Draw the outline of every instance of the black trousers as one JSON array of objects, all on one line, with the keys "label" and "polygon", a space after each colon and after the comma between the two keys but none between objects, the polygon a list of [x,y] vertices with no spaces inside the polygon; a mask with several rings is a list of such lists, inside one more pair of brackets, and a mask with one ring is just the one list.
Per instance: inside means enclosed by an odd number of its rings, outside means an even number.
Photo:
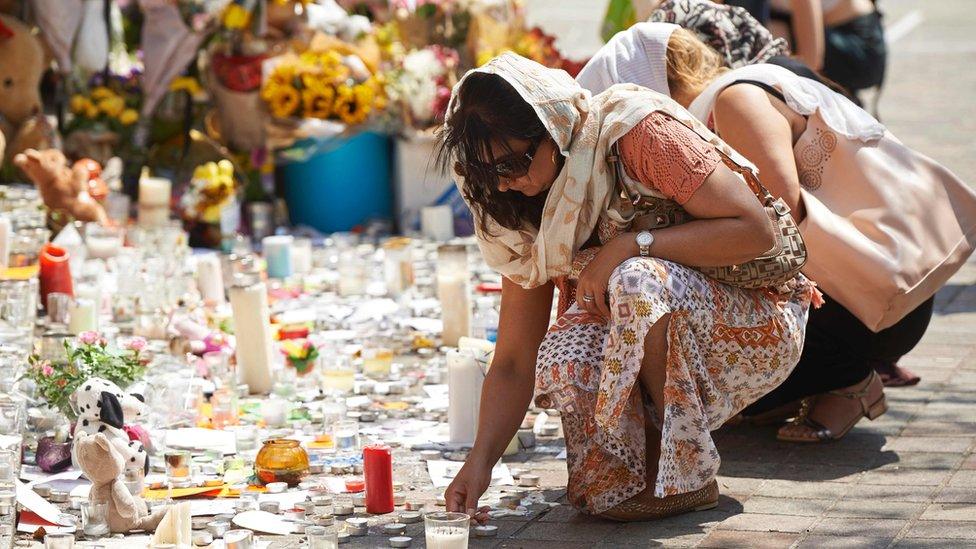
[{"label": "black trousers", "polygon": [[745,415],[755,415],[804,397],[853,385],[869,376],[876,362],[895,362],[914,348],[925,333],[933,312],[934,297],[925,302],[893,326],[877,333],[873,332],[845,308],[825,295],[825,303],[820,309],[811,309],[807,326],[805,343],[799,363],[783,384],[744,410]]}]

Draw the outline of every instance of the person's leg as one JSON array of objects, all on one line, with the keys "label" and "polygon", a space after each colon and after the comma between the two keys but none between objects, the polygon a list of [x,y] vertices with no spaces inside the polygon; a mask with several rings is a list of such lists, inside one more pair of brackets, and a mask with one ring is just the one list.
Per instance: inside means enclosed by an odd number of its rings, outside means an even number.
[{"label": "person's leg", "polygon": [[[650,397],[658,422],[664,422],[664,388],[666,383],[667,331],[670,315],[665,315],[660,319],[651,328],[645,340],[642,364],[639,374],[640,387]],[[657,426],[652,421],[648,421],[645,429],[646,445],[646,467],[647,489],[648,493],[653,494],[656,482],[661,451],[661,433]]]},{"label": "person's leg", "polygon": [[878,333],[875,342],[873,353],[873,368],[879,373],[885,386],[890,387],[910,386],[918,384],[921,378],[912,371],[898,365],[898,361],[918,344],[926,331],[933,313],[934,301],[934,295],[893,326]]},{"label": "person's leg", "polygon": [[879,86],[883,82],[886,65],[886,46],[884,42],[884,34],[880,14],[874,13],[858,17],[845,23],[829,27],[825,31],[825,51],[823,72],[826,77],[846,88],[852,95],[859,90]]}]

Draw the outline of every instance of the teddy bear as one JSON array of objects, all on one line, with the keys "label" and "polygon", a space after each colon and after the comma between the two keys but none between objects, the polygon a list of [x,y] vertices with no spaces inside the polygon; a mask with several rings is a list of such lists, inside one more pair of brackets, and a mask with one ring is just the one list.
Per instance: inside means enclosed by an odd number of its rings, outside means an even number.
[{"label": "teddy bear", "polygon": [[[144,409],[144,402],[139,396],[123,392],[116,384],[102,378],[95,377],[87,380],[69,396],[79,414],[74,429],[74,437],[102,433],[114,442],[119,441],[119,451],[126,461],[125,468],[139,468],[148,474],[148,457],[143,443],[138,440],[134,440],[124,428],[126,424],[135,422],[141,415]],[[73,462],[78,465],[77,444],[72,449]]]},{"label": "teddy bear", "polygon": [[90,194],[92,176],[89,163],[79,162],[70,168],[66,158],[62,152],[54,148],[39,150],[31,148],[15,156],[14,163],[38,188],[45,204],[52,211],[65,213],[80,221],[94,221],[104,225],[109,221],[104,207]]},{"label": "teddy bear", "polygon": [[117,439],[110,439],[104,432],[92,434],[84,433],[79,434],[74,442],[80,468],[92,484],[89,496],[90,503],[108,503],[107,516],[108,525],[112,533],[126,533],[134,530],[153,531],[165,515],[165,509],[159,509],[150,514],[143,498],[131,494],[120,478],[126,466],[126,460],[124,456],[125,445]]},{"label": "teddy bear", "polygon": [[43,75],[45,61],[43,48],[39,39],[32,34],[29,27],[11,16],[0,15],[0,48],[4,54],[0,59],[0,128],[7,144],[4,160],[9,160],[19,153],[29,148],[46,148],[56,146],[59,141],[56,131],[41,111],[40,82]]}]

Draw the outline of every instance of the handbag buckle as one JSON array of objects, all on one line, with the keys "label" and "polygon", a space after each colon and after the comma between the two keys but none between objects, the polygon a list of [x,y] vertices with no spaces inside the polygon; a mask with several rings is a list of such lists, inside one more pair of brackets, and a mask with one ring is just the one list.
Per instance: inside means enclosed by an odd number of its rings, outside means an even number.
[{"label": "handbag buckle", "polygon": [[790,213],[791,211],[790,207],[782,199],[778,199],[773,202],[772,206],[775,212],[780,216],[784,216]]}]

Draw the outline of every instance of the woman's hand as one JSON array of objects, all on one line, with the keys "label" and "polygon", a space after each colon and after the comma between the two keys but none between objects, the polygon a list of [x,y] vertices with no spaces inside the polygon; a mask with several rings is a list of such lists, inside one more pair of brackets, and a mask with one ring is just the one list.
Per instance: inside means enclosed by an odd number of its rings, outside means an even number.
[{"label": "woman's hand", "polygon": [[576,298],[577,303],[580,308],[590,313],[602,317],[609,322],[611,314],[609,308],[608,293],[609,279],[616,268],[625,260],[638,255],[638,250],[634,233],[623,233],[606,243],[581,272],[577,281]]},{"label": "woman's hand", "polygon": [[444,494],[447,511],[465,513],[480,523],[487,522],[487,507],[478,508],[478,499],[487,489],[491,481],[491,468],[477,465],[470,458],[462,467],[446,490]]}]

